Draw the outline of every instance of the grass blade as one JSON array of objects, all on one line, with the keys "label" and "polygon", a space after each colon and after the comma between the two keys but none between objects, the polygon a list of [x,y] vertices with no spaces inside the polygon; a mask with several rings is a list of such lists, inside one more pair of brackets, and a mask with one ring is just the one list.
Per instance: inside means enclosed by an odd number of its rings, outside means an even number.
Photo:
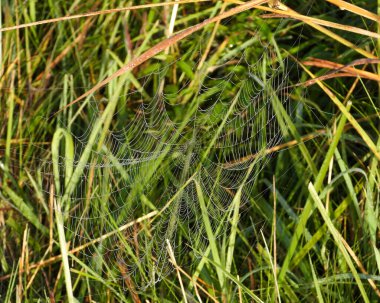
[{"label": "grass blade", "polygon": [[72,286],[70,269],[68,257],[67,242],[66,244],[64,225],[63,221],[63,217],[59,203],[55,199],[56,219],[56,223],[58,232],[60,248],[61,252],[62,260],[64,271],[65,282],[67,294],[68,302],[71,303],[76,303],[77,301],[74,296]]},{"label": "grass blade", "polygon": [[334,239],[337,246],[341,252],[351,271],[362,295],[364,302],[368,303],[370,302],[361,280],[355,267],[345,247],[342,242],[342,237],[338,230],[337,230],[329,217],[327,212],[324,206],[317,193],[316,189],[310,181],[308,188],[311,196],[318,209],[329,229]]},{"label": "grass blade", "polygon": [[216,244],[216,239],[214,234],[212,228],[204,198],[203,192],[201,187],[199,183],[195,180],[193,180],[195,184],[198,198],[199,201],[202,214],[203,222],[205,226],[205,228],[211,248],[212,255],[215,262],[217,264],[216,269],[217,274],[218,278],[221,288],[225,287],[225,280],[224,275],[221,269],[220,269],[222,265],[220,257],[218,248]]},{"label": "grass blade", "polygon": [[[293,237],[279,275],[279,284],[284,278],[287,270],[290,264],[292,258],[298,245],[299,239],[305,228],[308,219],[314,210],[310,197],[306,202],[306,204],[300,217]],[[337,130],[335,135],[332,141],[325,157],[322,165],[315,180],[315,185],[317,192],[321,189],[323,182],[328,170],[331,159],[333,156],[343,132],[346,121],[346,116],[342,116],[338,124]],[[350,101],[347,106],[347,111],[349,111],[351,106]]]}]

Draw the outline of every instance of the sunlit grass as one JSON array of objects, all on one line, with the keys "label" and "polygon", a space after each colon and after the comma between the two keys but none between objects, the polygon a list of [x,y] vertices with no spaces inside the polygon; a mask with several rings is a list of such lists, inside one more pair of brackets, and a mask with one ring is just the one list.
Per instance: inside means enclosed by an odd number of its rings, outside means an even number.
[{"label": "sunlit grass", "polygon": [[[0,302],[64,301],[73,302],[222,302],[377,302],[380,297],[379,209],[380,205],[380,124],[378,22],[378,4],[365,1],[348,2],[339,0],[270,2],[266,1],[179,1],[178,12],[172,15],[173,2],[119,1],[68,2],[62,1],[12,1],[1,4],[0,141]],[[252,160],[236,188],[225,191],[231,202],[220,217],[214,218],[213,191],[205,192],[199,176],[207,159],[219,156],[213,148],[217,137],[233,113],[244,85],[222,77],[232,71],[241,77],[249,71],[234,60],[244,52],[250,60],[264,58],[256,73],[265,75],[271,64],[281,65],[285,57],[292,66],[288,75],[290,114],[284,107],[271,86],[266,86],[283,140],[274,146],[261,146],[260,151],[224,165],[230,168]],[[204,113],[197,133],[202,139],[201,164],[193,166],[191,162],[192,145],[181,155],[171,153],[170,145],[155,145],[161,155],[139,171],[133,180],[116,152],[125,153],[132,138],[125,135],[126,146],[115,152],[107,139],[110,129],[120,130],[137,113],[142,102],[152,100],[157,92],[164,92],[171,103],[168,115],[175,121],[178,132],[163,139],[184,143],[191,135],[181,136],[188,128],[198,106],[207,108],[207,99],[226,88],[223,97],[229,100],[213,110],[226,113],[222,119],[212,120]],[[166,238],[160,244],[167,254],[166,267],[172,270],[152,284],[148,283],[159,261],[149,245],[155,229],[175,230],[176,247]],[[180,208],[180,199],[190,199],[183,190],[192,186],[195,216],[189,225],[166,213],[169,208]],[[81,225],[70,226],[77,209],[71,196],[83,191],[83,216],[102,214],[90,231]],[[119,260],[110,258],[104,247],[117,240],[115,247],[133,263],[138,263],[140,250],[144,250],[145,265],[137,264],[134,274]],[[114,199],[96,199],[97,195],[108,198],[115,189],[119,190],[125,206],[116,217],[110,211]],[[214,77],[210,91],[197,97],[198,87],[207,76]],[[171,165],[179,156],[185,159],[181,174],[177,177]],[[87,136],[80,154],[75,154],[75,141],[86,130]],[[178,179],[182,183],[169,196],[165,192],[166,187]],[[113,169],[95,169],[98,159],[112,164]],[[255,44],[270,45],[266,57]],[[243,192],[251,175],[255,176],[249,190]],[[198,236],[190,225],[199,222]],[[165,217],[168,225],[154,225]],[[164,70],[165,82],[159,82]],[[136,242],[126,239],[132,234]]]}]

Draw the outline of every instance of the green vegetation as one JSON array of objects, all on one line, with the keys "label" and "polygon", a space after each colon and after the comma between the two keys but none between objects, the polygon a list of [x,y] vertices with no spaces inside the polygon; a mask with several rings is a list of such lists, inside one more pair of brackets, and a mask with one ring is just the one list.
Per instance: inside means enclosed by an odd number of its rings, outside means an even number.
[{"label": "green vegetation", "polygon": [[379,212],[380,208],[380,2],[359,0],[291,1],[172,1],[102,1],[0,0],[1,13],[0,84],[0,302],[378,302],[380,298]]}]

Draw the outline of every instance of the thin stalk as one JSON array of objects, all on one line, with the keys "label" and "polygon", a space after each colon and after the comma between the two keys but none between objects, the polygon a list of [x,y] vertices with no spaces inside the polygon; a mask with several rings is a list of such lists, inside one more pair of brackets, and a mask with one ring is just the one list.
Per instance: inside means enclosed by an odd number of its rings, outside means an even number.
[{"label": "thin stalk", "polygon": [[8,98],[7,99],[7,107],[8,119],[7,123],[6,142],[5,159],[4,172],[5,170],[4,179],[3,181],[5,185],[7,182],[7,178],[9,173],[9,169],[11,154],[11,141],[13,133],[13,126],[14,104],[14,89],[15,71],[13,71],[11,77],[11,87],[10,89],[11,91]]},{"label": "thin stalk", "polygon": [[[242,191],[245,184],[257,163],[262,157],[257,157],[249,166],[243,181],[234,197],[232,202],[233,212],[231,224],[231,232],[227,251],[226,266],[226,271],[230,274],[232,264],[234,249],[236,240],[237,228],[237,223],[238,223],[241,200]],[[263,151],[261,153],[263,156]]]},{"label": "thin stalk", "polygon": [[225,278],[222,269],[222,265],[217,245],[216,246],[216,241],[208,214],[207,207],[204,199],[203,192],[199,183],[195,179],[193,180],[195,184],[202,215],[203,220],[205,225],[205,228],[210,245],[213,258],[214,259],[217,266],[216,265],[216,270],[218,278],[221,287],[222,289],[225,285]]},{"label": "thin stalk", "polygon": [[166,238],[168,252],[172,262],[176,270],[180,285],[183,297],[184,302],[187,303],[187,298],[185,290],[183,284],[180,272],[178,268],[179,268],[176,261],[175,257],[174,252],[171,245],[169,240],[167,239]]},{"label": "thin stalk", "polygon": [[61,212],[60,202],[54,201],[55,202],[56,216],[56,223],[58,232],[60,248],[62,259],[64,273],[66,290],[67,294],[68,302],[71,303],[76,303],[76,299],[74,298],[71,277],[69,262],[68,257],[67,243],[65,237],[64,225],[63,221],[62,210]]},{"label": "thin stalk", "polygon": [[35,26],[52,23],[69,20],[88,17],[102,15],[106,14],[136,10],[159,7],[180,4],[196,3],[203,2],[209,2],[212,0],[184,0],[180,1],[164,2],[148,4],[120,8],[104,10],[100,11],[84,13],[82,14],[72,15],[50,19],[43,20],[29,23],[21,24],[4,28],[0,28],[0,32],[8,31]]}]

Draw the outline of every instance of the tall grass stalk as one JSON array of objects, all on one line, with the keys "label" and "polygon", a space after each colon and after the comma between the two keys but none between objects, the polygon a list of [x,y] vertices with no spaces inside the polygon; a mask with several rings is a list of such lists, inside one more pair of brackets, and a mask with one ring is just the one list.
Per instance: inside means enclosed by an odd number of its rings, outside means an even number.
[{"label": "tall grass stalk", "polygon": [[324,206],[317,193],[316,189],[312,183],[310,182],[308,187],[310,194],[323,218],[327,225],[338,247],[342,253],[356,281],[362,295],[364,302],[370,302],[362,282],[352,261],[346,249],[342,243],[342,237],[338,231],[337,231],[328,215],[328,214]]},{"label": "tall grass stalk", "polygon": [[68,252],[67,248],[68,244],[66,241],[65,236],[64,221],[61,209],[60,202],[55,200],[54,209],[55,207],[56,223],[58,234],[60,247],[62,258],[63,267],[67,294],[67,298],[69,303],[73,303],[77,302],[73,294],[73,290],[71,277],[70,268],[68,257]]}]

